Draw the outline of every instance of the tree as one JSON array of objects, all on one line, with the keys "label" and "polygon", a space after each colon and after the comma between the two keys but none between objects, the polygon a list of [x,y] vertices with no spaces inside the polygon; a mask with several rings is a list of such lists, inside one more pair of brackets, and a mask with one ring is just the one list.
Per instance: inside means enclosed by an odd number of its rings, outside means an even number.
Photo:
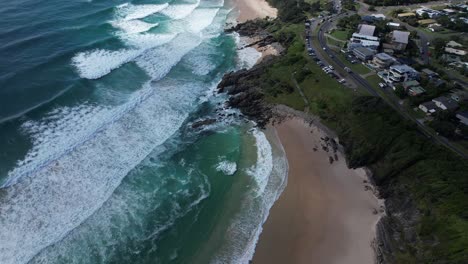
[{"label": "tree", "polygon": [[429,14],[425,13],[422,14],[422,19],[429,19],[430,18]]}]

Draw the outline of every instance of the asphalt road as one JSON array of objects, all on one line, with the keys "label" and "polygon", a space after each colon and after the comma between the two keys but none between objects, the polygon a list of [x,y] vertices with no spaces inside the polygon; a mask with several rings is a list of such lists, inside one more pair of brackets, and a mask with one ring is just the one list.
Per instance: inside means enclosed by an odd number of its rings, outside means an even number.
[{"label": "asphalt road", "polygon": [[[438,143],[443,145],[454,152],[466,159],[468,159],[468,155],[446,139],[438,136],[428,129],[425,125],[421,123],[399,106],[398,102],[390,98],[383,98],[380,94],[376,92],[370,83],[359,75],[351,72],[347,77],[364,89],[370,94],[374,96],[379,97],[402,116],[407,119],[415,123],[420,131],[427,137]],[[326,21],[319,26],[317,22],[313,22],[310,32],[314,32],[314,27],[318,27],[318,40],[319,46],[314,46],[313,38],[311,35],[311,44],[315,50],[325,49],[325,56],[321,56],[321,59],[332,63],[342,69],[339,70],[343,71],[346,66],[343,62],[336,58],[333,51],[327,46],[324,34],[324,32],[328,31],[333,24],[333,21]],[[332,18],[335,20],[345,16],[343,14]],[[351,16],[351,13],[347,14]]]}]

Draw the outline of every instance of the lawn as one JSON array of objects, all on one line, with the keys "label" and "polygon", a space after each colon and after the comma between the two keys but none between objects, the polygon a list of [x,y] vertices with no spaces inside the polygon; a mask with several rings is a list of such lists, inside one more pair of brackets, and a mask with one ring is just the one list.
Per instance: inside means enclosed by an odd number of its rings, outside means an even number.
[{"label": "lawn", "polygon": [[348,30],[334,30],[330,35],[340,40],[347,41],[349,32]]},{"label": "lawn", "polygon": [[327,44],[333,46],[339,47],[340,49],[343,48],[345,43],[343,42],[338,41],[327,36],[326,38],[327,40]]},{"label": "lawn", "polygon": [[362,64],[360,63],[353,64],[348,61],[343,53],[338,53],[340,54],[336,57],[338,58],[348,67],[354,72],[361,75],[370,73],[371,71],[371,70]]},{"label": "lawn", "polygon": [[381,89],[380,88],[378,85],[378,84],[383,81],[380,77],[377,76],[379,75],[372,75],[370,76],[369,76],[365,78],[373,87]]}]

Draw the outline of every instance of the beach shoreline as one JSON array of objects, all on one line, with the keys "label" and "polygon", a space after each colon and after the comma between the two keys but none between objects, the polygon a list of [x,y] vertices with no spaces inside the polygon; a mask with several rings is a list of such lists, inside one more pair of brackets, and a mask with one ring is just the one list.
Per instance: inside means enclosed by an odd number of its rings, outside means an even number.
[{"label": "beach shoreline", "polygon": [[372,245],[375,239],[375,227],[383,213],[382,201],[377,199],[369,182],[367,172],[363,169],[348,169],[344,156],[338,151],[334,152],[330,144],[325,143],[333,138],[321,129],[319,125],[312,124],[299,117],[288,117],[282,122],[273,126],[285,150],[289,165],[288,181],[285,189],[270,211],[269,217],[263,226],[263,231],[260,236],[252,262],[253,264],[280,263],[343,263],[358,264],[375,263],[375,253]]},{"label": "beach shoreline", "polygon": [[239,13],[236,19],[238,23],[243,23],[249,20],[253,20],[259,18],[276,18],[278,10],[270,6],[266,0],[233,0],[234,5],[237,9]]}]

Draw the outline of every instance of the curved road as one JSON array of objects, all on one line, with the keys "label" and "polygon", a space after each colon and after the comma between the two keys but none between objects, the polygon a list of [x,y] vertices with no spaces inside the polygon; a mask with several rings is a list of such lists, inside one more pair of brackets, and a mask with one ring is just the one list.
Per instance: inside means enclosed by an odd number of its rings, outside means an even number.
[{"label": "curved road", "polygon": [[[427,137],[432,139],[433,141],[443,145],[449,149],[463,157],[463,158],[468,159],[468,155],[462,150],[458,147],[449,142],[447,139],[438,136],[428,129],[425,125],[421,123],[415,118],[399,107],[398,102],[389,98],[385,98],[381,96],[377,93],[369,82],[357,74],[351,73],[346,77],[349,78],[366,90],[370,95],[381,97],[383,100],[385,102],[395,110],[402,116],[407,119],[415,123],[421,132]],[[317,50],[322,50],[326,48],[324,59],[328,61],[326,62],[331,62],[342,69],[344,72],[346,65],[334,56],[329,55],[333,55],[333,51],[327,46],[326,41],[324,36],[324,32],[328,30],[332,25],[332,21],[326,21],[318,27],[318,42],[319,46],[313,47]],[[340,18],[346,15],[337,15],[334,19]],[[312,25],[317,27],[317,22]],[[314,41],[311,41],[311,44],[314,45]],[[313,32],[313,29],[310,31]],[[347,15],[351,15],[351,13]]]}]

